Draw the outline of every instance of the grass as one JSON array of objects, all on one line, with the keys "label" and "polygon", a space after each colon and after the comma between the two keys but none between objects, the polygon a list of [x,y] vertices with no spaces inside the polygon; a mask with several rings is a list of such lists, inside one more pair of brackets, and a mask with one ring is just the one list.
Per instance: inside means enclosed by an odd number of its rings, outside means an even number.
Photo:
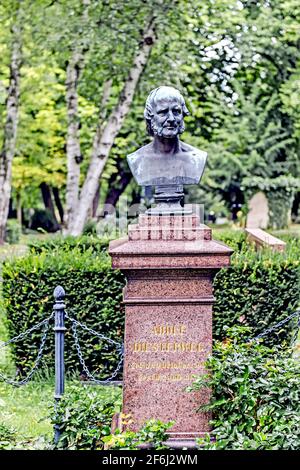
[{"label": "grass", "polygon": [[272,233],[275,236],[279,238],[280,238],[281,235],[288,235],[292,237],[299,238],[300,238],[300,224],[291,224],[288,229],[277,230],[273,230]]},{"label": "grass", "polygon": [[1,246],[0,247],[0,263],[7,259],[11,259],[15,257],[19,257],[25,254],[28,250],[28,248],[26,244],[11,245],[6,244]]},{"label": "grass", "polygon": [[[53,436],[53,427],[48,417],[54,405],[54,378],[49,377],[43,378],[37,375],[37,378],[26,385],[19,387],[15,387],[0,381],[0,407],[1,423],[16,431],[16,441],[20,443],[17,447],[33,448],[46,442],[52,442]],[[111,386],[95,386],[94,389],[105,402],[108,398],[119,399],[120,395],[120,388]],[[69,386],[76,384],[78,387],[82,387],[82,383],[73,379],[66,381],[65,394],[67,394]]]},{"label": "grass", "polygon": [[17,441],[31,441],[42,436],[51,439],[52,435],[52,427],[50,422],[47,418],[51,404],[53,401],[53,383],[48,380],[35,380],[21,387],[14,387],[3,382],[0,383],[0,397],[1,423],[16,430]]}]

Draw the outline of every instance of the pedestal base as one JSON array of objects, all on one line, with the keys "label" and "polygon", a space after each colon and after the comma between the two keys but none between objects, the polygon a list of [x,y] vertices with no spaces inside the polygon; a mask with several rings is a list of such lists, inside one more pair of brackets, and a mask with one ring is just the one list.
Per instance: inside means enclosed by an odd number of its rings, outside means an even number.
[{"label": "pedestal base", "polygon": [[207,227],[199,224],[199,219],[194,216],[153,216],[141,215],[138,224],[129,228],[129,238],[115,241],[110,244],[113,267],[123,271],[127,279],[127,284],[124,290],[125,316],[125,347],[123,413],[131,415],[132,422],[127,428],[136,431],[150,418],[175,422],[170,431],[172,442],[181,446],[183,442],[191,444],[197,438],[209,431],[210,414],[196,411],[199,406],[208,402],[211,392],[206,389],[192,393],[185,391],[197,375],[205,373],[204,364],[212,349],[212,307],[214,300],[212,289],[213,277],[220,268],[228,266],[232,250],[221,243],[211,240],[211,230]]}]

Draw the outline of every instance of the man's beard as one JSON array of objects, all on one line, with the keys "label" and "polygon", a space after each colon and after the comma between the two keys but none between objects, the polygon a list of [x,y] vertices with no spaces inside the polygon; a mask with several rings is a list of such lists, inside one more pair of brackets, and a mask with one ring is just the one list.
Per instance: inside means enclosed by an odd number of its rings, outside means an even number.
[{"label": "man's beard", "polygon": [[[158,135],[156,136],[162,137],[163,135],[164,126],[156,124],[153,118],[151,121],[151,127],[153,134],[154,135]],[[177,127],[177,134],[175,135],[179,135],[183,133],[185,128],[184,124],[183,120],[179,127]]]}]

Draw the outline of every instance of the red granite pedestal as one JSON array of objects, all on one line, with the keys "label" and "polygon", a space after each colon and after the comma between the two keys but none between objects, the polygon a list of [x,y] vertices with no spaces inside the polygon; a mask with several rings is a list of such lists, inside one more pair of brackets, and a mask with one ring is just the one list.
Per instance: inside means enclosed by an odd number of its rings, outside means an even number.
[{"label": "red granite pedestal", "polygon": [[209,391],[187,392],[186,387],[192,384],[193,376],[204,373],[204,363],[212,348],[212,308],[214,300],[212,287],[213,277],[220,268],[229,266],[232,250],[225,245],[211,239],[211,231],[207,226],[199,224],[199,219],[196,215],[174,216],[157,216],[139,215],[139,224],[129,226],[128,237],[111,242],[109,252],[112,258],[112,266],[121,270],[126,276],[127,284],[124,290],[125,316],[125,347],[123,413],[131,415],[132,422],[128,427],[133,430],[137,430],[150,418],[176,422],[169,432],[172,439],[172,447],[179,447],[193,445],[195,438],[209,431],[209,414],[196,412],[197,408],[209,400]]}]

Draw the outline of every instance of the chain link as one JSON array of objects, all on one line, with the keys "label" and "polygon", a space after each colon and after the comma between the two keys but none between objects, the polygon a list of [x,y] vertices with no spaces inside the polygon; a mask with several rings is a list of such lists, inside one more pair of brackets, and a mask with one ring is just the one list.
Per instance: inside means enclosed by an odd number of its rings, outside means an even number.
[{"label": "chain link", "polygon": [[[77,351],[78,356],[81,364],[85,373],[90,380],[97,384],[101,385],[106,384],[113,380],[121,369],[123,363],[124,355],[123,344],[113,341],[114,344],[117,345],[117,348],[120,358],[117,366],[111,377],[104,380],[100,380],[96,379],[94,375],[90,372],[85,362],[81,349],[77,332],[77,326],[81,324],[75,320],[68,317],[72,322],[72,328],[74,340]],[[102,339],[107,339],[105,336],[101,335]]]},{"label": "chain link", "polygon": [[40,328],[42,325],[46,324],[52,319],[54,312],[52,312],[50,316],[32,327],[27,330],[26,331],[11,339],[6,342],[1,342],[0,345],[0,349],[1,349],[12,343],[13,343],[25,337],[30,333],[35,330]]},{"label": "chain link", "polygon": [[[298,309],[292,314],[286,318],[282,320],[278,323],[267,329],[258,335],[254,338],[250,340],[250,343],[254,341],[256,341],[265,336],[271,333],[275,330],[289,321],[293,318],[299,316],[298,325],[298,330],[300,327],[300,309]],[[296,339],[297,335],[296,333],[294,340]]]},{"label": "chain link", "polygon": [[68,315],[66,311],[65,312],[65,317],[69,319],[70,321],[78,326],[79,326],[86,331],[90,332],[101,339],[106,341],[111,344],[115,345],[117,347],[121,344],[116,341],[111,339],[98,332],[97,332],[91,328],[88,327],[84,324],[73,318]]},{"label": "chain link", "polygon": [[34,364],[32,368],[26,377],[22,381],[17,381],[12,379],[8,379],[0,372],[0,379],[11,385],[18,387],[24,385],[29,382],[29,381],[36,371],[39,366],[41,360],[43,355],[43,352],[48,333],[49,325],[51,319],[53,315],[53,312],[52,315],[40,323],[23,334],[22,334],[6,343],[6,345],[9,344],[18,338],[19,339],[21,335],[27,334],[28,332],[38,328],[42,324],[44,325],[42,338],[40,346],[37,357]]}]

